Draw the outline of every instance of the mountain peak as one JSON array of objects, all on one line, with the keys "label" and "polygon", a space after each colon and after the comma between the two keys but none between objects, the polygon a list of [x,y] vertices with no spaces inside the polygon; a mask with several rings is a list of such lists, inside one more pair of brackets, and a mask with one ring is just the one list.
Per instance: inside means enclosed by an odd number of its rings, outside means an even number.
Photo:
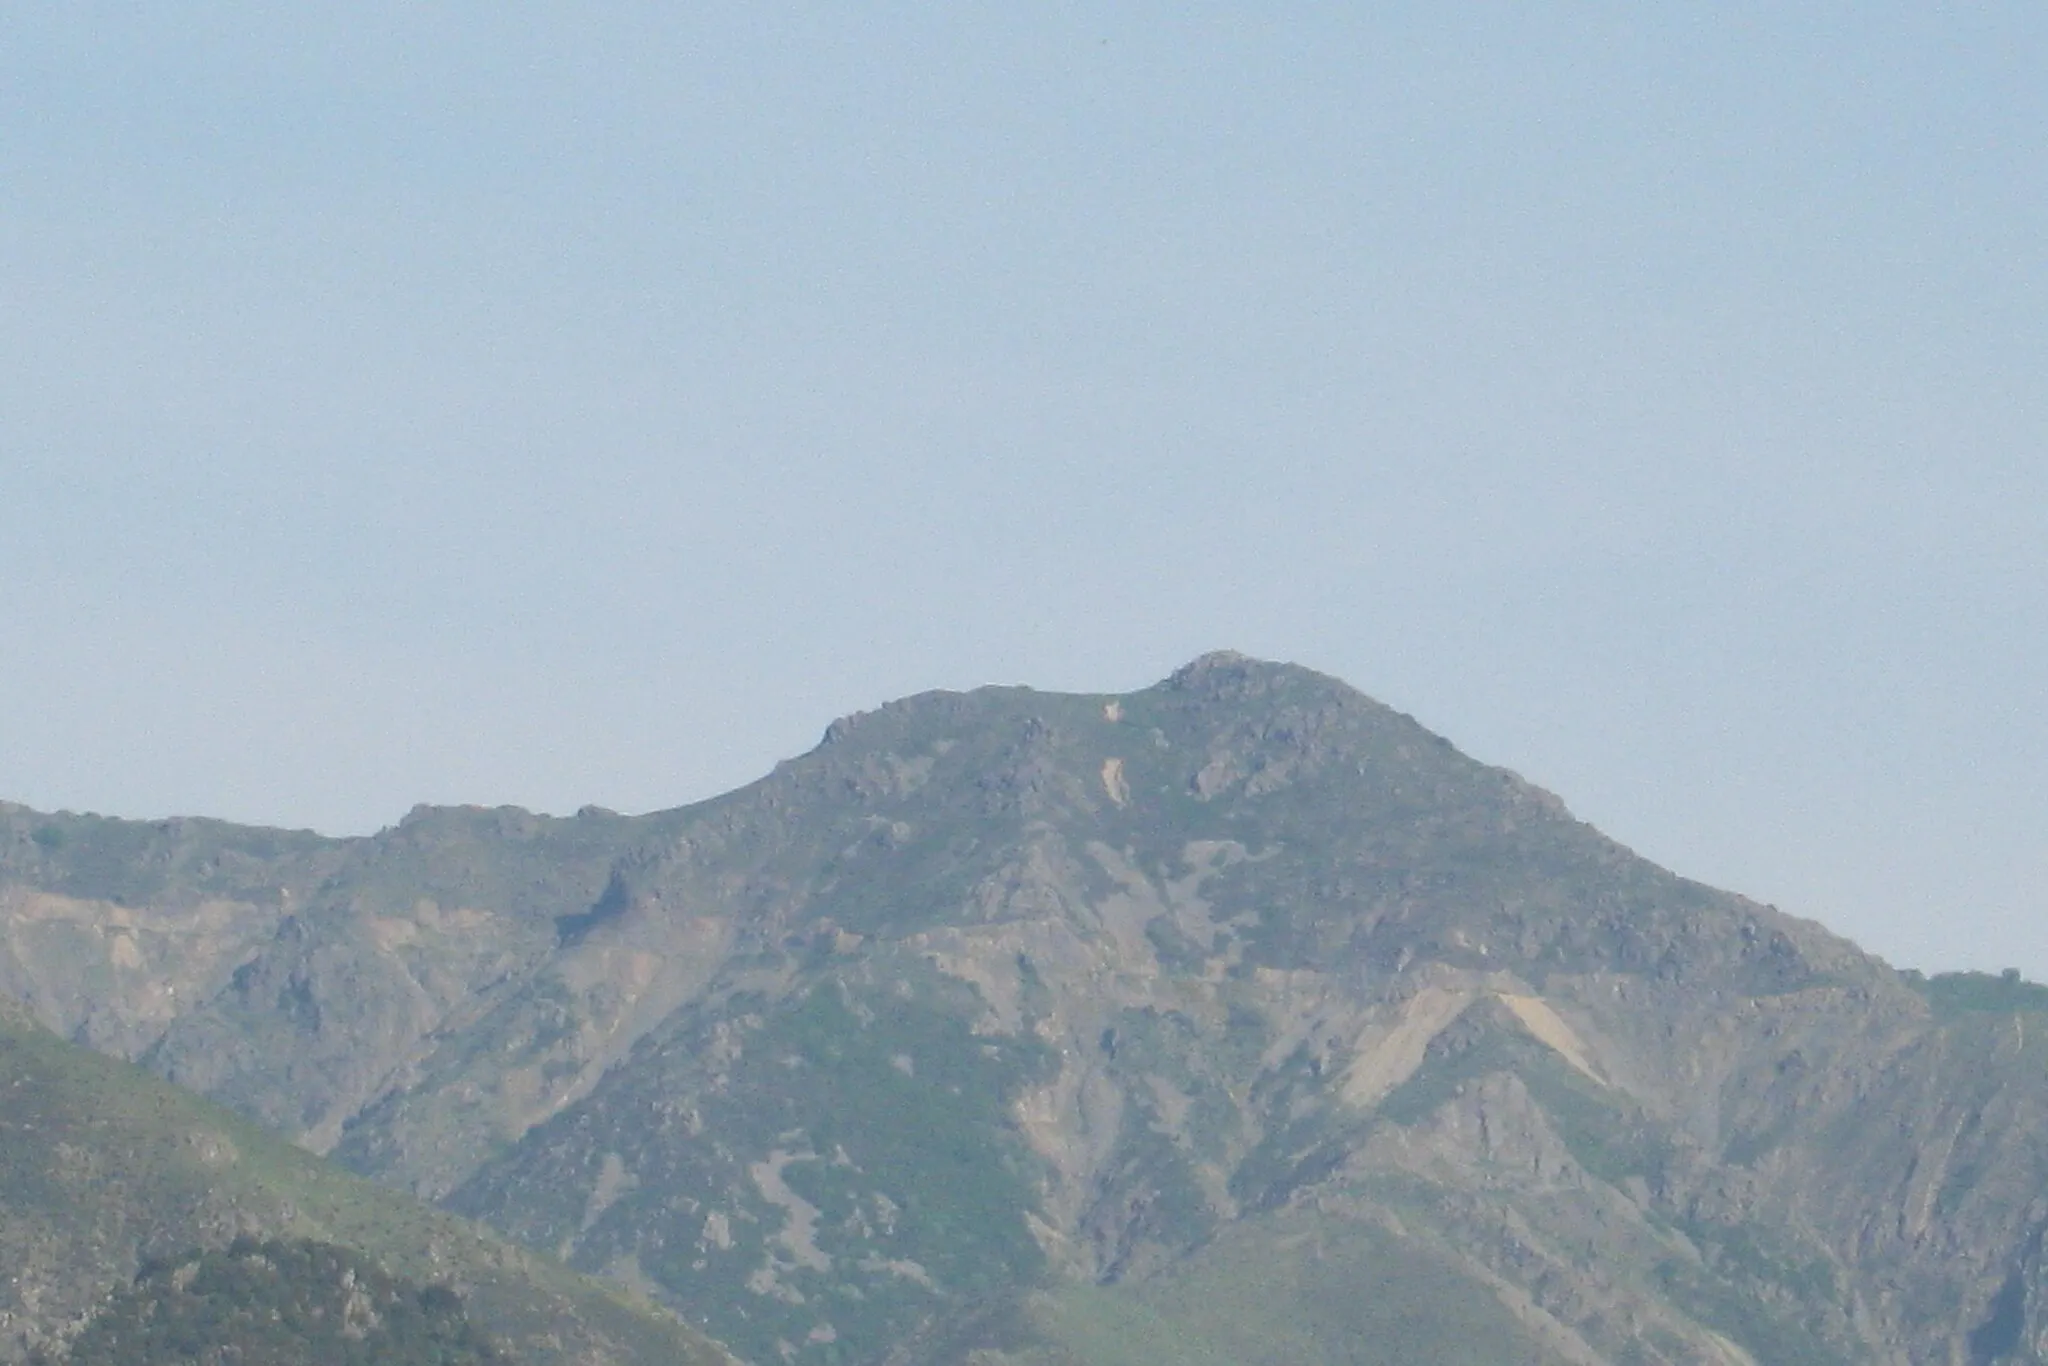
[{"label": "mountain peak", "polygon": [[1287,667],[1276,662],[1261,659],[1230,648],[1219,648],[1201,654],[1177,671],[1176,675],[1194,673],[1222,667],[1252,666]]},{"label": "mountain peak", "polygon": [[1296,663],[1263,659],[1225,648],[1205,653],[1173,672],[1160,686],[1164,689],[1233,701],[1245,701],[1294,694],[1303,699],[1318,695],[1329,701],[1367,702],[1371,700],[1343,681]]},{"label": "mountain peak", "polygon": [[1312,673],[1302,666],[1290,663],[1263,659],[1231,649],[1219,649],[1203,653],[1173,672],[1166,681],[1177,686],[1192,686],[1213,678],[1273,677]]}]

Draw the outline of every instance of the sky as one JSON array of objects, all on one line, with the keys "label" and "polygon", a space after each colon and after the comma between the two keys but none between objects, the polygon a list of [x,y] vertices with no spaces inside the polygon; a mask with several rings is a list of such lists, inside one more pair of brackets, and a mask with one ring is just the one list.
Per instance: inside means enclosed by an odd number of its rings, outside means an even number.
[{"label": "sky", "polygon": [[37,807],[374,831],[421,801],[653,810],[717,794],[810,747],[832,718],[919,690],[1000,682],[1096,693],[1136,689],[1221,646],[1324,669],[1563,796],[1575,812],[1664,865],[1824,922],[1903,966],[2048,969],[2048,9],[2038,4],[919,5],[364,3],[347,6],[89,3],[0,9],[0,794]]}]

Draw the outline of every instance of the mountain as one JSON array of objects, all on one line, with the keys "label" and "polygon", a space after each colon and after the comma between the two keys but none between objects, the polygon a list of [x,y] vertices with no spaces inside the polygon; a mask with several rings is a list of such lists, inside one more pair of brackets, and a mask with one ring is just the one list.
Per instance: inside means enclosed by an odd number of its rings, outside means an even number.
[{"label": "mountain", "polygon": [[[378,1339],[386,1346],[431,1346],[453,1361],[477,1345],[453,1299],[466,1299],[476,1321],[530,1366],[573,1362],[583,1366],[719,1366],[729,1358],[671,1318],[412,1199],[348,1175],[250,1122],[134,1068],[48,1034],[12,1002],[0,1002],[0,1321],[0,1361],[19,1362],[34,1348],[55,1348],[91,1317],[76,1363],[104,1360],[122,1336],[111,1327],[155,1304],[171,1327],[215,1273],[237,1269],[205,1263],[205,1253],[252,1239],[287,1236],[301,1252],[319,1239],[318,1265],[337,1264],[364,1293],[373,1318],[407,1332]],[[384,1303],[403,1286],[440,1287],[408,1325]],[[290,1262],[281,1244],[267,1254],[274,1264]]]},{"label": "mountain", "polygon": [[725,798],[645,817],[422,808],[379,836],[342,841],[192,821],[143,824],[0,809],[0,982],[57,1029],[220,1099],[380,1182],[412,1191],[669,1304],[755,1362],[1113,1366],[1137,1362],[1982,1363],[2044,1359],[2042,1232],[2048,1228],[2048,992],[2017,981],[1903,975],[1815,925],[1659,869],[1574,819],[1559,800],[1324,675],[1221,653],[1130,695],[1072,696],[1009,688],[921,695],[832,725],[819,748]]}]

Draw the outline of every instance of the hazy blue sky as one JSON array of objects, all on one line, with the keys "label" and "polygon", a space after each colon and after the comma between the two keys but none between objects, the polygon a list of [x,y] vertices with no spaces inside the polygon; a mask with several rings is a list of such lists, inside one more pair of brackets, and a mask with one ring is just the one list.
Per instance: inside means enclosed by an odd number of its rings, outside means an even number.
[{"label": "hazy blue sky", "polygon": [[423,800],[647,809],[712,795],[809,746],[832,717],[912,691],[998,681],[1102,692],[1139,687],[1223,645],[1324,668],[1562,794],[1580,814],[1670,866],[1824,920],[1904,964],[2048,967],[2048,5],[1719,5],[539,5],[499,4],[21,4],[0,16],[0,797],[139,817],[183,812],[365,832]]}]

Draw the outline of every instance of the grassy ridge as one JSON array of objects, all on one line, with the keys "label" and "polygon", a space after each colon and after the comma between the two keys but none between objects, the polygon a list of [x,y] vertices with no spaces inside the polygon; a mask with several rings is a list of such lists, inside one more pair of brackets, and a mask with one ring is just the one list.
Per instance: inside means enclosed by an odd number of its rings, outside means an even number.
[{"label": "grassy ridge", "polygon": [[1289,1212],[1234,1227],[1198,1253],[1145,1283],[1110,1287],[1070,1286],[1025,1298],[1010,1313],[987,1315],[983,1333],[939,1344],[910,1359],[923,1366],[1134,1366],[1294,1366],[1306,1362],[1367,1366],[1495,1366],[1499,1361],[1559,1366],[1560,1358],[1506,1309],[1490,1289],[1446,1262],[1369,1225]]}]

